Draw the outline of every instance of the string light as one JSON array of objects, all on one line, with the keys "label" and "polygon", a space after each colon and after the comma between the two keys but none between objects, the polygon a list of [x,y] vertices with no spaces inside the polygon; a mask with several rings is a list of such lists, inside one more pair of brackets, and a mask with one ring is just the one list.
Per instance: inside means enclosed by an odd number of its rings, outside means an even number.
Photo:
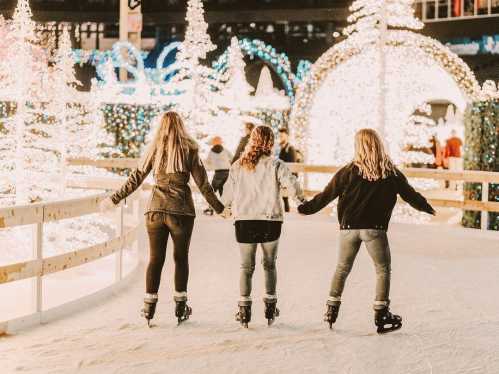
[{"label": "string light", "polygon": [[[293,100],[294,97],[296,86],[299,82],[292,71],[290,62],[288,56],[284,53],[278,54],[275,48],[258,39],[251,40],[246,38],[239,41],[239,45],[242,52],[252,58],[258,58],[264,61],[267,65],[271,67],[281,80],[287,95]],[[213,63],[213,67],[218,74],[223,74],[227,69],[229,65],[229,51],[227,51],[220,56],[218,60]]]},{"label": "string light", "polygon": [[[465,113],[466,118],[465,127],[467,141],[465,145],[464,162],[465,169],[472,170],[499,171],[499,93],[494,82],[490,81],[486,81],[483,86],[481,98],[472,104]],[[482,196],[482,185],[475,183],[465,183],[464,190],[465,199],[476,200],[481,200]],[[469,227],[479,228],[481,224],[481,213],[474,211],[466,211],[463,216],[463,225]],[[495,212],[489,212],[489,229],[494,230],[499,230],[499,213]],[[499,202],[499,184],[489,184],[489,201]]]},{"label": "string light", "polygon": [[[320,163],[340,163],[350,159],[352,146],[343,140],[350,138],[358,127],[376,127],[376,116],[379,93],[377,82],[372,73],[379,62],[378,44],[381,0],[355,1],[351,9],[354,13],[350,20],[356,23],[345,28],[346,39],[332,47],[313,65],[311,70],[297,90],[296,101],[291,114],[291,126],[294,130],[295,142],[303,149],[308,149],[308,161]],[[386,139],[395,160],[401,161],[404,134],[403,125],[420,103],[436,99],[447,99],[463,110],[465,105],[479,94],[480,89],[472,71],[461,59],[437,41],[411,31],[390,29],[387,33],[384,49],[387,63],[386,84],[383,91],[386,95]],[[386,21],[389,26],[418,29],[422,25],[413,16],[412,1],[404,0],[397,5],[395,1],[386,1]],[[318,147],[317,142],[328,142],[329,147]]]}]

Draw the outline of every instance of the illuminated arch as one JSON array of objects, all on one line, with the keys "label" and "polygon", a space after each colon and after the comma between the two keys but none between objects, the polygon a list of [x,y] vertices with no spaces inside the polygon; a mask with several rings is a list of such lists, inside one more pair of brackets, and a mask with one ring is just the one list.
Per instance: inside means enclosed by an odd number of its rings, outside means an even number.
[{"label": "illuminated arch", "polygon": [[[374,42],[367,44],[356,44],[354,38],[349,38],[333,47],[322,56],[312,67],[310,72],[299,86],[296,93],[295,101],[292,111],[290,124],[298,145],[303,149],[307,148],[307,138],[313,107],[316,100],[321,100],[316,96],[329,77],[335,77],[335,72],[352,60],[367,53],[377,47]],[[425,58],[432,62],[442,70],[442,75],[448,76],[457,87],[465,102],[470,102],[479,94],[480,88],[472,71],[460,58],[436,40],[408,31],[389,31],[387,41],[387,48],[393,51],[403,50]],[[444,99],[447,97],[438,97]],[[367,65],[364,69],[368,69]]]}]

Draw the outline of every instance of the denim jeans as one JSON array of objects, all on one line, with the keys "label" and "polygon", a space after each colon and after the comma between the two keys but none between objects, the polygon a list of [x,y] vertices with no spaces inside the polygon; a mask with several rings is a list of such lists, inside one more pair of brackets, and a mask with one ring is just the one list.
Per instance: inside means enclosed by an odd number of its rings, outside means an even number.
[{"label": "denim jeans", "polygon": [[[240,291],[241,296],[240,301],[241,305],[251,302],[252,278],[255,268],[255,262],[256,252],[258,244],[254,243],[239,243],[241,258]],[[264,299],[267,301],[276,301],[276,287],[277,279],[276,262],[279,240],[271,242],[261,243],[263,254],[262,264],[264,269],[266,294]]]},{"label": "denim jeans", "polygon": [[362,243],[364,242],[368,252],[374,263],[376,272],[376,287],[375,310],[389,304],[389,299],[391,268],[391,258],[389,245],[386,231],[382,230],[366,229],[359,230],[342,230],[340,233],[340,241],[339,256],[335,274],[331,284],[329,303],[334,304],[338,304],[341,300],[341,296],[343,292],[346,280],[351,270]]},{"label": "denim jeans", "polygon": [[149,261],[146,273],[146,292],[150,294],[156,294],[159,289],[162,271],[165,260],[168,237],[171,235],[174,246],[173,254],[175,265],[175,289],[176,293],[186,293],[189,274],[189,263],[188,258],[190,242],[194,224],[194,216],[168,214],[163,212],[149,212],[146,217],[146,225],[148,233],[150,246],[150,254]]}]

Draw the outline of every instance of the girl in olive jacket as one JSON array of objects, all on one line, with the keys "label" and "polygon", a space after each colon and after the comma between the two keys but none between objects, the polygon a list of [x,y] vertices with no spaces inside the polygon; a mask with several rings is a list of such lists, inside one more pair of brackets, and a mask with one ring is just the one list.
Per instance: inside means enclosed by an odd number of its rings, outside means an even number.
[{"label": "girl in olive jacket", "polygon": [[197,144],[187,133],[181,117],[176,112],[167,112],[163,116],[154,138],[138,168],[133,171],[124,185],[103,203],[102,210],[117,204],[136,190],[152,170],[155,181],[146,211],[146,224],[150,245],[150,255],[146,273],[146,293],[144,301],[143,315],[149,324],[155,313],[162,270],[165,260],[167,242],[170,235],[174,245],[173,253],[175,264],[175,293],[176,309],[175,313],[179,323],[188,318],[192,311],[187,304],[187,287],[189,272],[188,252],[195,219],[195,210],[189,182],[191,174],[203,196],[218,214],[224,211],[224,207],[215,194],[209,182],[205,168],[199,157]]}]

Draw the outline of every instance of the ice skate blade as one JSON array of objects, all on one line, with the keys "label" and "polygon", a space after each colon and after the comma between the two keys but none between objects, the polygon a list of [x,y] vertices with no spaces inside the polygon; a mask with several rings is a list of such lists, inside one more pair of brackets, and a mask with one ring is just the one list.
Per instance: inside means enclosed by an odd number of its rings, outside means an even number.
[{"label": "ice skate blade", "polygon": [[383,335],[388,333],[400,330],[402,327],[401,323],[388,328],[380,327],[377,328],[377,332],[379,335]]},{"label": "ice skate blade", "polygon": [[272,326],[275,321],[275,319],[270,319],[266,320],[268,321],[268,327]]}]

